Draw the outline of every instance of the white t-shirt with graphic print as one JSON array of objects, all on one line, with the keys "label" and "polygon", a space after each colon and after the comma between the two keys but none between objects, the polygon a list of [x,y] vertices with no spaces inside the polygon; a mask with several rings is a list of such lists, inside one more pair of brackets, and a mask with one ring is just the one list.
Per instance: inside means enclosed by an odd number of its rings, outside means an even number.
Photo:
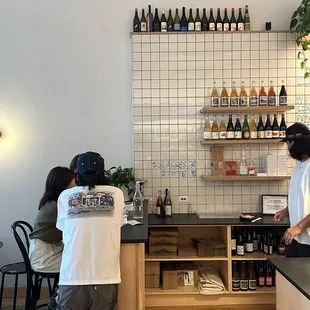
[{"label": "white t-shirt with graphic print", "polygon": [[61,265],[59,285],[86,285],[115,284],[121,282],[120,271],[120,253],[121,229],[124,219],[123,215],[124,201],[123,192],[118,188],[110,186],[97,186],[90,191],[84,187],[76,187],[68,189],[61,193],[58,200],[58,215],[56,227],[63,232],[63,238],[64,248]]}]

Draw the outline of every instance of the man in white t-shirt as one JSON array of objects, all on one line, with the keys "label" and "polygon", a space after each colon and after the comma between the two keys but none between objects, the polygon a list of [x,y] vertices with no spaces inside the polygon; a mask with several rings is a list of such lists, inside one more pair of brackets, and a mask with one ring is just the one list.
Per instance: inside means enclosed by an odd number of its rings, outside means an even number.
[{"label": "man in white t-shirt", "polygon": [[299,123],[298,122],[286,129],[286,139],[283,140],[287,142],[290,155],[297,161],[292,174],[289,191],[288,207],[283,209],[275,214],[275,219],[277,222],[282,221],[285,216],[289,215],[290,223],[291,227],[286,232],[284,237],[285,241],[288,246],[286,257],[310,257],[310,131],[306,125]]},{"label": "man in white t-shirt", "polygon": [[98,153],[88,152],[78,156],[76,182],[78,186],[64,191],[58,198],[58,209],[57,228],[62,231],[64,247],[61,265],[59,285],[59,295],[58,310],[111,310],[118,309],[118,285],[121,281],[120,272],[120,233],[123,220],[124,197],[122,191],[116,187],[108,186],[104,171],[104,160]]}]

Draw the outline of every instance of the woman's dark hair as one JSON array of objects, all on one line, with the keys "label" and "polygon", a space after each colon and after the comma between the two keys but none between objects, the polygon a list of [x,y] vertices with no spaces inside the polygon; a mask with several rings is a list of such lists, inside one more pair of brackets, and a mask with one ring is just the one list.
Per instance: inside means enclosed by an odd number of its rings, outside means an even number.
[{"label": "woman's dark hair", "polygon": [[70,168],[72,171],[76,171],[77,169],[77,163],[79,155],[78,153],[72,160],[70,164]]},{"label": "woman's dark hair", "polygon": [[64,191],[70,183],[74,178],[74,174],[75,175],[73,171],[66,167],[62,167],[58,166],[58,167],[53,168],[49,173],[46,180],[45,187],[45,191],[42,198],[41,199],[39,205],[39,211],[43,205],[47,202],[52,201],[56,201],[57,203],[58,198],[62,191]]},{"label": "woman's dark hair", "polygon": [[304,138],[295,139],[294,142],[293,146],[289,149],[290,156],[296,160],[300,161],[304,159],[306,155],[307,156],[310,157],[310,141],[309,137],[302,137]]},{"label": "woman's dark hair", "polygon": [[105,175],[105,171],[104,171],[100,173],[93,173],[81,175],[78,172],[76,175],[76,182],[78,186],[82,186],[86,187],[86,185],[89,189],[90,190],[94,188],[98,185],[109,185],[109,182]]}]

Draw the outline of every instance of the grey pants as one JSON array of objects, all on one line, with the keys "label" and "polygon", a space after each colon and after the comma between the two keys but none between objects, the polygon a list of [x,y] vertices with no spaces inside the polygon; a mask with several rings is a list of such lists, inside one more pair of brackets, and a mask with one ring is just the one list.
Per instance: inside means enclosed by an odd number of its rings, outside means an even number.
[{"label": "grey pants", "polygon": [[87,285],[81,286],[59,285],[59,291],[58,310],[118,310],[118,284],[109,284],[107,285]]}]

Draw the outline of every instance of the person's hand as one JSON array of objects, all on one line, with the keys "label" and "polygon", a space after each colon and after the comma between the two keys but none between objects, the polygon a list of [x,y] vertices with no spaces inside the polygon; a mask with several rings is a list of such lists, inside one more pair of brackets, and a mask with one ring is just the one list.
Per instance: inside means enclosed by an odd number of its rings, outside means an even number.
[{"label": "person's hand", "polygon": [[294,238],[294,237],[298,236],[301,232],[301,228],[297,225],[295,226],[294,226],[290,228],[288,228],[284,235],[285,242],[287,245],[291,244]]},{"label": "person's hand", "polygon": [[283,209],[279,211],[274,215],[274,219],[276,222],[280,222],[283,221],[284,217],[287,216],[287,210],[285,209]]}]

